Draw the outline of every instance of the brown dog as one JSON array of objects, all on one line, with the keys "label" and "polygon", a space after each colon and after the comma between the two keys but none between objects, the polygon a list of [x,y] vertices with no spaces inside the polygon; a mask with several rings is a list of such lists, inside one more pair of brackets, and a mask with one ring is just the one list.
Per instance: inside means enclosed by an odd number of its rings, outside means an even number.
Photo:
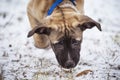
[{"label": "brown dog", "polygon": [[52,48],[55,53],[57,60],[60,65],[65,68],[72,68],[76,66],[79,60],[80,55],[80,51],[82,39],[83,33],[84,30],[93,28],[95,25],[101,32],[101,28],[100,24],[95,21],[89,17],[84,15],[84,11],[83,8],[84,4],[84,0],[75,0],[75,5],[70,1],[72,0],[63,0],[54,10],[51,15],[48,16],[47,13],[49,9],[55,1],[56,0],[31,0],[29,4],[28,5],[27,11],[29,19],[32,29],[28,34],[28,37],[30,37],[33,35],[35,43],[35,46],[39,48],[47,48],[50,44]]}]

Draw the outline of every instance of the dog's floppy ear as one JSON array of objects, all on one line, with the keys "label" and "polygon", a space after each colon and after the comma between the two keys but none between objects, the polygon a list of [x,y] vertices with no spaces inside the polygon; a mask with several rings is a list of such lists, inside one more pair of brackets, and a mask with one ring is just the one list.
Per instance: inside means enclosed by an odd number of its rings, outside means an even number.
[{"label": "dog's floppy ear", "polygon": [[82,31],[87,30],[85,29],[90,29],[96,26],[100,32],[101,30],[102,32],[101,25],[100,24],[89,17],[84,15],[81,15],[80,18],[80,25],[79,26]]},{"label": "dog's floppy ear", "polygon": [[27,37],[31,37],[32,35],[36,33],[39,34],[44,34],[49,35],[51,31],[51,29],[46,27],[41,27],[37,26],[34,28],[29,32]]}]

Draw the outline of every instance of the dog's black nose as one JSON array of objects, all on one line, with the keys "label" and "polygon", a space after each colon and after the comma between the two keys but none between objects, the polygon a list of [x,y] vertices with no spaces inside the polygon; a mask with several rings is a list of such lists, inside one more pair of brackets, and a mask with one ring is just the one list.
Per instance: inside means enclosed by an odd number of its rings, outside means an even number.
[{"label": "dog's black nose", "polygon": [[75,67],[75,63],[71,60],[70,60],[66,62],[65,67],[69,69],[70,68],[71,68]]}]

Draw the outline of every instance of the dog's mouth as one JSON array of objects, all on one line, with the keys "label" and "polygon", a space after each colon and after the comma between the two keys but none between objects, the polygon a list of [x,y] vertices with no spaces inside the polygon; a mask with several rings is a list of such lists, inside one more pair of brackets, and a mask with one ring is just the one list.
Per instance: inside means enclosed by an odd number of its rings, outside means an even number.
[{"label": "dog's mouth", "polygon": [[73,68],[77,65],[76,64],[75,62],[71,61],[62,62],[57,59],[59,64],[60,64],[61,68],[66,69],[67,70],[68,68],[68,70]]},{"label": "dog's mouth", "polygon": [[66,69],[70,69],[75,68],[79,61],[80,56],[78,54],[77,57],[74,59],[69,60],[71,59],[68,60],[67,57],[65,59],[67,60],[62,60],[60,57],[59,59],[56,57],[59,64],[62,68]]}]

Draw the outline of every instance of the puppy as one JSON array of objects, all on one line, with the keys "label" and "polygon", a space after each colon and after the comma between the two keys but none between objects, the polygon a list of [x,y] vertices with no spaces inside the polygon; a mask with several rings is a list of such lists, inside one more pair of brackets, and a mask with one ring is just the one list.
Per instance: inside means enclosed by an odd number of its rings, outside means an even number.
[{"label": "puppy", "polygon": [[63,68],[67,68],[67,69],[75,67],[79,61],[80,55],[81,45],[82,41],[83,33],[86,29],[90,29],[96,26],[101,32],[101,28],[100,24],[84,14],[84,0],[63,0],[54,8],[52,12],[48,15],[48,13],[53,5],[58,1],[60,0],[31,0],[28,5],[27,10],[27,12],[32,30],[28,33],[28,37],[29,37],[33,36],[34,38],[35,46],[38,48],[46,48],[49,46],[51,46],[56,56],[58,62]]}]

